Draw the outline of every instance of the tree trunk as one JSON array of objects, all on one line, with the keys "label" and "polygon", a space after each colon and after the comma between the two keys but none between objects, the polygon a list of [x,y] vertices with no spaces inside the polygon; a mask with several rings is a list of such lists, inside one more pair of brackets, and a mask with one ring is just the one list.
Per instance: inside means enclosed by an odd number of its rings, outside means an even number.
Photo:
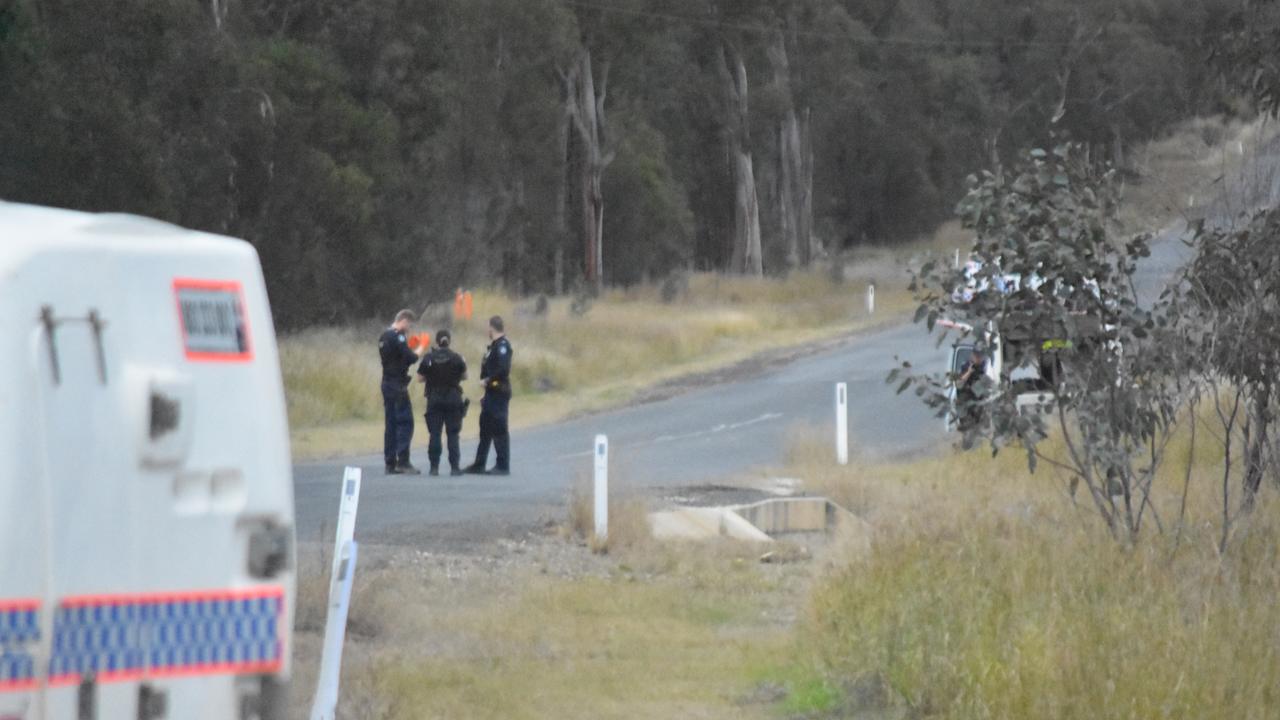
[{"label": "tree trunk", "polygon": [[602,283],[601,277],[602,261],[602,220],[603,202],[598,176],[591,170],[590,163],[584,162],[580,177],[581,185],[581,203],[584,238],[584,274],[589,287],[594,291],[600,290]]},{"label": "tree trunk", "polygon": [[777,169],[777,183],[778,225],[786,251],[786,260],[788,268],[795,269],[803,264],[797,227],[797,211],[794,205],[794,193],[795,179],[793,173],[793,164],[789,153],[791,136],[790,125],[794,118],[794,113],[790,113],[778,128]]},{"label": "tree trunk", "polygon": [[528,265],[527,258],[527,232],[528,218],[526,202],[524,179],[522,175],[517,177],[514,191],[515,217],[515,223],[513,239],[516,269],[513,286],[516,296],[524,296],[527,287],[526,274]]},{"label": "tree trunk", "polygon": [[216,29],[221,30],[226,21],[228,10],[228,0],[210,0],[211,10],[214,20]]},{"label": "tree trunk", "polygon": [[1256,426],[1256,433],[1247,438],[1245,473],[1242,501],[1242,510],[1247,512],[1254,507],[1266,466],[1266,454],[1270,441],[1269,433],[1270,409],[1270,389],[1263,387],[1251,400],[1253,421]]},{"label": "tree trunk", "polygon": [[779,31],[775,35],[768,54],[773,71],[775,86],[785,108],[778,135],[779,195],[779,222],[789,267],[807,266],[814,257],[812,234],[812,158],[810,136],[810,115],[808,107],[802,112],[797,112],[791,86],[789,57],[783,32]]},{"label": "tree trunk", "polygon": [[561,297],[564,293],[564,249],[568,234],[567,211],[569,176],[569,144],[574,98],[571,93],[566,92],[564,99],[565,104],[557,125],[557,161],[559,165],[559,176],[556,191],[553,226],[554,240],[553,260],[554,294]]},{"label": "tree trunk", "polygon": [[584,244],[584,275],[589,287],[598,292],[603,284],[603,211],[602,178],[604,171],[613,160],[613,153],[605,148],[608,139],[605,112],[609,66],[607,62],[602,65],[598,91],[596,86],[590,49],[584,44],[579,51],[573,67],[565,75],[567,95],[571,103],[571,116],[581,144],[580,185],[583,218],[582,225]]},{"label": "tree trunk", "polygon": [[749,135],[748,96],[747,74],[744,60],[726,39],[721,38],[718,56],[718,67],[728,102],[726,124],[735,189],[734,234],[732,268],[734,272],[758,276],[763,276],[761,230],[759,216],[759,207]]},{"label": "tree trunk", "polygon": [[735,247],[735,272],[757,276],[762,276],[762,249],[758,199],[756,190],[752,154],[735,141],[732,150],[734,162],[735,198],[735,231],[738,241]]}]

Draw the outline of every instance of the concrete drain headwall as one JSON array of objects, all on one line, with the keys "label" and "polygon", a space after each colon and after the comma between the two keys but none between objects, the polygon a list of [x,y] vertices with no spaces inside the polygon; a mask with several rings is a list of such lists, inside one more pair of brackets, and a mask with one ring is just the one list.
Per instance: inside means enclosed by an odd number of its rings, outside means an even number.
[{"label": "concrete drain headwall", "polygon": [[717,507],[694,507],[650,513],[649,520],[654,537],[660,539],[706,539],[723,536],[746,541],[772,542],[772,535],[795,533],[832,532],[844,524],[859,522],[855,516],[826,498],[818,497],[791,497],[770,499],[744,505]]}]

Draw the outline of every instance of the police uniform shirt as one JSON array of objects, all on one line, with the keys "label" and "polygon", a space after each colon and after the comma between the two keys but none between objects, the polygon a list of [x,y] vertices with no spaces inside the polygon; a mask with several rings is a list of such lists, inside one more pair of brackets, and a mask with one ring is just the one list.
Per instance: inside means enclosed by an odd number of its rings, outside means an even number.
[{"label": "police uniform shirt", "polygon": [[512,365],[513,352],[510,344],[505,335],[491,342],[488,348],[482,364],[481,376],[485,383],[486,390],[496,390],[507,393],[511,392],[509,375]]},{"label": "police uniform shirt", "polygon": [[418,359],[416,353],[408,347],[407,339],[404,334],[390,327],[379,337],[379,347],[383,371],[382,382],[389,384],[407,386],[410,380],[408,373],[409,369]]},{"label": "police uniform shirt", "polygon": [[441,395],[451,390],[460,390],[460,384],[466,376],[467,369],[465,361],[460,355],[450,349],[437,347],[423,358],[418,369],[418,374],[422,376],[425,381],[427,396]]}]

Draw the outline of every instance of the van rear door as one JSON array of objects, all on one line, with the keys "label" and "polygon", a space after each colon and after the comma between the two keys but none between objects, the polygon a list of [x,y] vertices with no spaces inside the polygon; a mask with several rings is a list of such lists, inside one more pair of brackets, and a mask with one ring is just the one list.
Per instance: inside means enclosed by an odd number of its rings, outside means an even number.
[{"label": "van rear door", "polygon": [[145,660],[136,638],[136,610],[125,601],[136,580],[136,524],[131,484],[120,480],[129,476],[120,465],[123,449],[117,437],[94,429],[119,427],[119,379],[112,364],[112,316],[96,299],[106,296],[103,273],[68,284],[50,284],[39,300],[38,324],[43,340],[37,371],[38,397],[36,410],[41,448],[42,500],[48,543],[48,585],[44,599],[44,651],[40,660],[47,677],[44,701],[46,718],[84,717],[85,708],[96,709],[95,718],[137,718],[137,690],[132,680],[141,674]]}]

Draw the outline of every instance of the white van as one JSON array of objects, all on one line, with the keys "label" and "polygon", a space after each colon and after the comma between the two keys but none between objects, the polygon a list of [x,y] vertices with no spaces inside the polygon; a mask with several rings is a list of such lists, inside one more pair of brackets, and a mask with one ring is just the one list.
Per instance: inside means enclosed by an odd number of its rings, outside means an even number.
[{"label": "white van", "polygon": [[[1045,414],[1053,408],[1054,395],[1051,386],[1038,365],[1024,365],[1011,368],[1005,368],[1003,339],[992,325],[983,333],[988,354],[985,375],[998,388],[1007,388],[1014,393],[1015,406],[1020,413]],[[937,322],[940,326],[960,331],[962,336],[953,343],[944,376],[948,378],[946,394],[947,398],[947,408],[944,414],[944,430],[949,433],[959,429],[960,419],[956,408],[958,390],[955,381],[964,371],[977,344],[971,338],[974,329],[969,325],[944,319]]]},{"label": "white van", "polygon": [[0,578],[0,720],[185,720],[283,717],[289,672],[294,588],[293,498],[285,403],[271,316],[257,254],[249,244],[134,216],[89,214],[0,202]]}]

